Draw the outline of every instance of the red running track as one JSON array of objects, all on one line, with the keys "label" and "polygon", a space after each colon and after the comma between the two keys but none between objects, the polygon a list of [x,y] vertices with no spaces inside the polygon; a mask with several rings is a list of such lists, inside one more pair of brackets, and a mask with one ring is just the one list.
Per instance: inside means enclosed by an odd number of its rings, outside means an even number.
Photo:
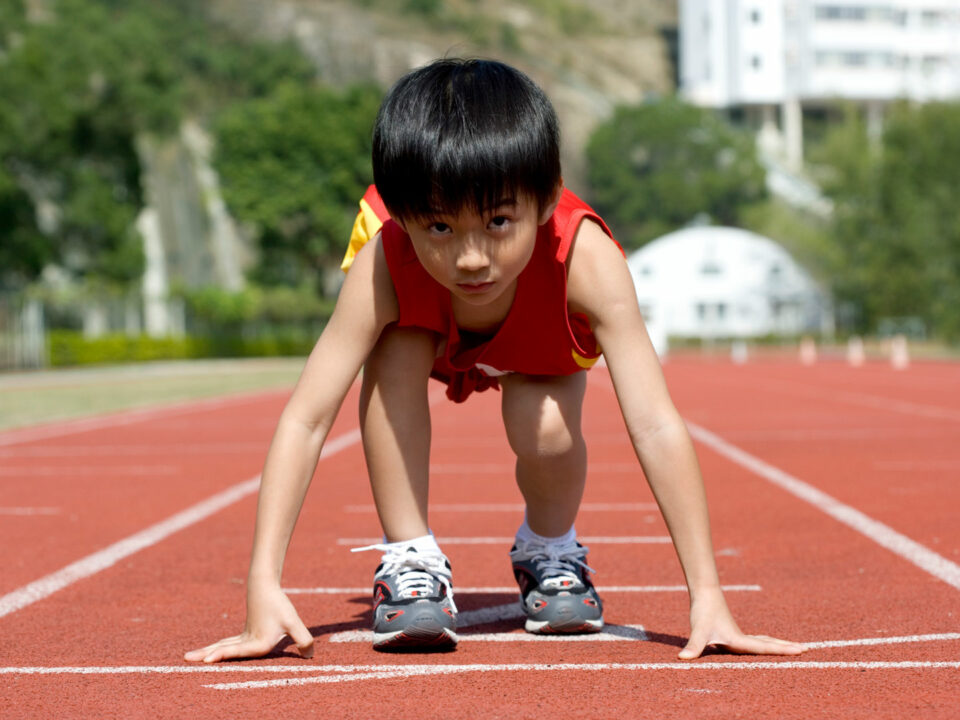
[{"label": "red running track", "polygon": [[285,396],[265,393],[0,435],[0,717],[90,717],[283,716],[510,718],[574,713],[600,717],[735,717],[956,718],[960,685],[960,368],[951,364],[917,363],[904,372],[879,364],[854,369],[834,361],[807,367],[784,361],[735,364],[677,357],[664,366],[673,395],[694,433],[710,499],[718,564],[729,602],[744,629],[812,643],[801,658],[736,657],[717,653],[688,664],[675,660],[688,629],[681,572],[628,443],[605,370],[591,371],[585,418],[591,473],[577,530],[591,548],[589,559],[606,602],[607,633],[585,639],[533,640],[520,629],[507,551],[522,512],[494,394],[480,395],[465,405],[435,404],[431,523],[453,564],[463,629],[456,653],[383,655],[372,650],[367,637],[370,580],[377,557],[349,553],[349,544],[379,535],[356,433],[355,397],[350,397],[331,436],[338,451],[322,459],[290,550],[284,583],[318,642],[315,659],[303,660],[285,646],[265,660],[201,667],[182,662],[182,651],[238,631],[243,623],[244,579],[253,525],[255,479]]}]

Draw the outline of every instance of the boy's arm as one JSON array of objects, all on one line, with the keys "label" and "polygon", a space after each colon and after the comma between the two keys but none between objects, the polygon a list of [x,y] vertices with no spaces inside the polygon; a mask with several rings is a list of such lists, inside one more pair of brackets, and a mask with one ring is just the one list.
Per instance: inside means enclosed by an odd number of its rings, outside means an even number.
[{"label": "boy's arm", "polygon": [[691,636],[680,656],[683,660],[698,657],[707,645],[722,645],[734,652],[762,654],[798,654],[804,646],[764,636],[747,636],[739,630],[728,609],[720,587],[712,546],[705,492],[693,445],[685,425],[669,396],[659,362],[647,335],[628,268],[618,248],[593,221],[582,222],[568,264],[568,302],[571,310],[587,314],[607,363],[630,439],[671,534],[691,596]]},{"label": "boy's arm", "polygon": [[342,288],[333,314],[310,355],[292,395],[282,413],[265,461],[259,493],[256,522],[247,589],[247,623],[242,634],[187,653],[184,659],[211,662],[232,658],[260,656],[269,652],[284,635],[290,635],[303,656],[311,656],[313,639],[281,588],[281,575],[285,554],[324,442],[345,396],[385,325],[397,319],[397,301],[378,236],[360,250]]}]

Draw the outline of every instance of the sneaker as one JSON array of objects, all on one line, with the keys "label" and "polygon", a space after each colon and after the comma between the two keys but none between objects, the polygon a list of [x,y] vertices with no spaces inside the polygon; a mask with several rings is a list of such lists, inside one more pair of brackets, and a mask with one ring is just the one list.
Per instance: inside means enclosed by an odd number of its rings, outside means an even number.
[{"label": "sneaker", "polygon": [[457,609],[453,601],[450,563],[439,550],[419,550],[411,546],[401,550],[394,546],[381,544],[355,549],[360,550],[378,549],[385,553],[375,573],[373,593],[373,649],[384,650],[420,647],[442,648],[455,646],[458,641],[456,630]]},{"label": "sneaker", "polygon": [[564,544],[517,540],[510,552],[514,574],[520,589],[520,600],[527,616],[525,627],[527,632],[543,634],[599,632],[603,626],[602,603],[587,573],[595,571],[584,562],[588,549],[575,541]]}]

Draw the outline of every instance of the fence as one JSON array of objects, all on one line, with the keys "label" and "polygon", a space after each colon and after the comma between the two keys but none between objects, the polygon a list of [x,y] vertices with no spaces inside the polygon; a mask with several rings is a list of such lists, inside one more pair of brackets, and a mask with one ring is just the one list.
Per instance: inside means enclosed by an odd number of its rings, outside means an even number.
[{"label": "fence", "polygon": [[48,365],[48,354],[43,303],[37,299],[14,296],[0,296],[0,370],[42,368]]}]

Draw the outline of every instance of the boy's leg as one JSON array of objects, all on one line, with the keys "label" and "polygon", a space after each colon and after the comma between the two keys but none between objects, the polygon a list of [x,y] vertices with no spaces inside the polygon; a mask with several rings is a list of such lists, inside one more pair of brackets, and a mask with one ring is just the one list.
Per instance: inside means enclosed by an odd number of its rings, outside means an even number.
[{"label": "boy's leg", "polygon": [[586,384],[586,372],[579,372],[571,376],[549,377],[510,375],[500,378],[503,393],[502,412],[509,443],[516,456],[516,480],[527,505],[527,520],[531,529],[540,536],[555,537],[563,535],[573,526],[585,484],[587,463],[586,447],[581,430],[582,406]]},{"label": "boy's leg", "polygon": [[371,547],[384,552],[374,577],[374,648],[384,650],[421,646],[448,647],[456,644],[456,609],[453,603],[450,566],[429,531],[427,514],[430,437],[431,428],[426,386],[435,356],[436,341],[431,333],[392,326],[386,328],[365,363],[360,401],[360,417],[364,450],[374,498],[386,541]]},{"label": "boy's leg", "polygon": [[531,632],[547,633],[594,632],[603,628],[602,605],[589,578],[585,558],[587,549],[578,544],[573,526],[584,488],[586,476],[586,448],[581,429],[582,406],[586,384],[585,372],[561,377],[536,377],[512,375],[500,379],[503,390],[502,411],[509,442],[516,455],[516,478],[526,503],[526,516],[511,553],[515,576],[521,589],[521,601],[527,614],[526,629]]},{"label": "boy's leg", "polygon": [[384,533],[388,542],[407,540],[429,534],[427,514],[431,425],[427,393],[427,385],[436,350],[436,338],[431,332],[389,326],[383,333],[364,366],[360,403],[360,423],[372,492]]}]

